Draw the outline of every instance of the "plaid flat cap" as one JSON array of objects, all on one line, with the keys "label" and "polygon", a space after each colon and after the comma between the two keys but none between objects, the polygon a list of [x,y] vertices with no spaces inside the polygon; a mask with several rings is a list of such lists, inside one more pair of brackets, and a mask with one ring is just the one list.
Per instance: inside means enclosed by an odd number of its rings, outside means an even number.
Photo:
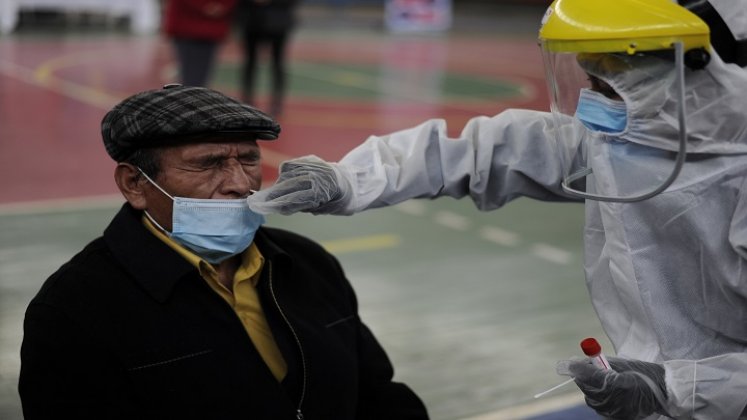
[{"label": "plaid flat cap", "polygon": [[216,91],[201,87],[190,87],[173,84],[160,89],[145,91],[126,98],[109,111],[104,117],[101,124],[103,141],[107,152],[115,161],[120,162],[139,149],[208,140],[209,135],[221,134],[220,139],[228,137],[234,138],[272,140],[276,139],[280,131],[280,125],[267,114]]}]

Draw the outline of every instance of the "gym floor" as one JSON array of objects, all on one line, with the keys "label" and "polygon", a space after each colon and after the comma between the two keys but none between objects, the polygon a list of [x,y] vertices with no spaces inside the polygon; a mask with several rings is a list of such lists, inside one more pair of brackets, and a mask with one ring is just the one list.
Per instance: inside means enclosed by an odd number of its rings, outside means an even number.
[{"label": "gym floor", "polygon": [[[592,335],[611,350],[590,304],[583,279],[581,240],[584,208],[575,204],[548,204],[521,198],[494,212],[480,213],[469,200],[445,199],[417,200],[348,217],[300,215],[268,217],[268,224],[297,231],[317,240],[339,257],[359,296],[361,316],[386,348],[396,368],[396,379],[407,383],[423,398],[433,419],[576,419],[595,419],[574,384],[535,400],[532,396],[566,379],[555,374],[555,361],[578,355],[578,341]],[[112,179],[113,165],[100,142],[99,124],[104,113],[125,96],[175,81],[176,73],[170,46],[161,35],[131,35],[122,24],[90,16],[55,18],[42,14],[26,14],[15,32],[0,37],[0,348],[0,419],[22,419],[17,384],[24,309],[45,278],[102,231],[123,201]],[[455,137],[470,117],[495,114],[508,107],[548,109],[542,63],[535,39],[544,7],[490,5],[455,10],[453,29],[444,33],[418,34],[388,33],[382,25],[382,11],[374,7],[304,6],[289,54],[289,88],[279,141],[262,143],[265,185],[271,185],[283,160],[309,153],[334,161],[368,137],[410,127],[430,118],[444,118]],[[222,48],[211,87],[238,97],[238,71],[243,57],[233,37]],[[262,69],[259,107],[265,104],[266,67]]]}]

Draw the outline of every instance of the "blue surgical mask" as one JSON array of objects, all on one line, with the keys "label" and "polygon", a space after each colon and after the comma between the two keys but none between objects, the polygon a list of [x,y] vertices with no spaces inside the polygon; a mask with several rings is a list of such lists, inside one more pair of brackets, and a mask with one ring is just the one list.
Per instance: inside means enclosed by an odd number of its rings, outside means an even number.
[{"label": "blue surgical mask", "polygon": [[627,111],[625,102],[617,100],[610,99],[598,92],[588,89],[582,89],[580,95],[575,116],[590,130],[599,131],[607,133],[618,133],[623,131],[627,124]]},{"label": "blue surgical mask", "polygon": [[189,249],[206,261],[212,264],[217,264],[244,251],[252,242],[257,230],[265,221],[264,216],[251,211],[245,199],[197,199],[171,196],[141,170],[146,179],[167,196],[173,200],[172,223],[172,232],[165,230],[146,211],[145,215],[174,241]]}]

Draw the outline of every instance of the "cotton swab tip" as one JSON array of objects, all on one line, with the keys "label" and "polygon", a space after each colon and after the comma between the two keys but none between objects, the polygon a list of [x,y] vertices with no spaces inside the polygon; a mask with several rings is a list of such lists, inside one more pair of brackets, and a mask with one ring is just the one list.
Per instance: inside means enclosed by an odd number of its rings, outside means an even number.
[{"label": "cotton swab tip", "polygon": [[563,386],[572,382],[573,382],[574,378],[571,378],[561,383],[546,390],[535,395],[534,396],[535,399],[543,396]]}]

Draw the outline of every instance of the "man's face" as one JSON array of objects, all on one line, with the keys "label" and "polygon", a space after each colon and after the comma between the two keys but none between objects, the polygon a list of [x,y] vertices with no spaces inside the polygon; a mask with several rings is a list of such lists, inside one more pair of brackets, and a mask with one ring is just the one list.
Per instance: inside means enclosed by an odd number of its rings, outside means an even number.
[{"label": "man's face", "polygon": [[[165,148],[160,153],[161,171],[154,181],[170,195],[188,198],[211,199],[240,199],[249,196],[252,190],[260,189],[261,182],[260,149],[254,140],[240,142],[219,142],[197,143]],[[145,188],[146,208],[150,215],[167,230],[171,230],[172,212],[172,200],[150,183]]]}]

